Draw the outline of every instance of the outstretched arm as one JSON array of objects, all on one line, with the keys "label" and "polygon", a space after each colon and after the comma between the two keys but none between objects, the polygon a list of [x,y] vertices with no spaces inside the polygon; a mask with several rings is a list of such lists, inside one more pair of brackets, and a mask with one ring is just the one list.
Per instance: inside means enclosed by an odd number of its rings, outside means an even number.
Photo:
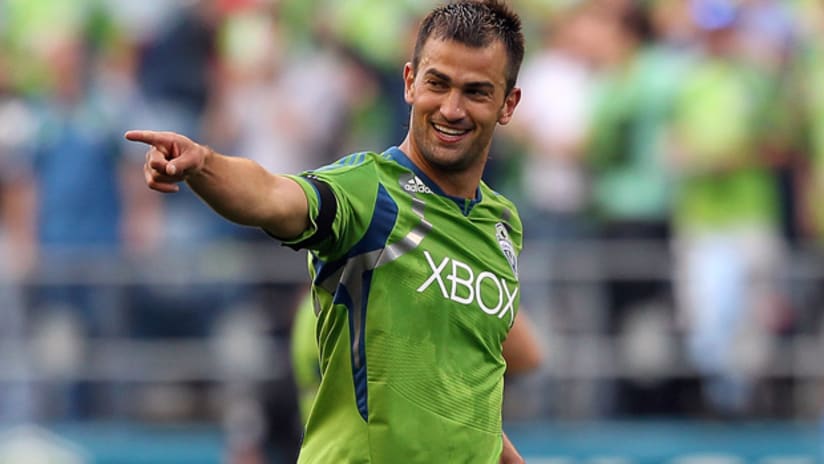
[{"label": "outstretched arm", "polygon": [[165,193],[178,192],[180,183],[185,181],[197,195],[223,217],[239,224],[264,228],[276,237],[286,240],[299,236],[310,225],[308,203],[302,188],[289,178],[271,173],[252,160],[222,155],[182,135],[171,132],[139,131],[129,131],[124,135],[128,140],[145,143],[151,147],[147,151],[144,172],[145,181],[150,188]]}]

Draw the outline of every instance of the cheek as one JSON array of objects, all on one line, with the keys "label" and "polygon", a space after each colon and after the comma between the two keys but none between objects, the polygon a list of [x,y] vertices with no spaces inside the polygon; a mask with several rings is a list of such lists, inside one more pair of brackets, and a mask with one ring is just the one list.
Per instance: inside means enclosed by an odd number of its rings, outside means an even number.
[{"label": "cheek", "polygon": [[433,98],[425,93],[417,93],[414,99],[414,104],[411,111],[420,115],[424,115],[432,113],[438,110],[439,106],[437,99]]},{"label": "cheek", "polygon": [[504,113],[501,111],[494,111],[486,110],[483,114],[482,119],[482,123],[485,127],[494,128],[498,124],[502,117]]}]

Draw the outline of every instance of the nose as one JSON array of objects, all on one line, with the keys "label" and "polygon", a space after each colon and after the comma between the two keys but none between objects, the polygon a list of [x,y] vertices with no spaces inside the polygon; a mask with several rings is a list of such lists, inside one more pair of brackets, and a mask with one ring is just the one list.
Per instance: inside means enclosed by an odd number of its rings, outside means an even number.
[{"label": "nose", "polygon": [[457,121],[463,119],[466,115],[466,110],[465,112],[463,97],[460,92],[456,90],[452,90],[445,95],[440,107],[440,111],[443,117],[448,121]]}]

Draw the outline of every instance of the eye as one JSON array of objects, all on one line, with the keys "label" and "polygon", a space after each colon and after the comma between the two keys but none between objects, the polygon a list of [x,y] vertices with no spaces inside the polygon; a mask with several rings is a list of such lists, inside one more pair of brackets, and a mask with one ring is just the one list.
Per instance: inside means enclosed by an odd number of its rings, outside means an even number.
[{"label": "eye", "polygon": [[426,86],[434,90],[443,90],[447,88],[447,85],[443,81],[435,79],[426,79],[425,82]]},{"label": "eye", "polygon": [[473,99],[486,99],[491,97],[491,93],[489,90],[482,88],[471,88],[466,91],[466,94]]}]

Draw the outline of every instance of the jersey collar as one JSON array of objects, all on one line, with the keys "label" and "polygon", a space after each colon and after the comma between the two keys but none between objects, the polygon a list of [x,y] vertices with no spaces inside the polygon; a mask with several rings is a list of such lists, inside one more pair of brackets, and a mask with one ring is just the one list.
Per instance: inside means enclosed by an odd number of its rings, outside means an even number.
[{"label": "jersey collar", "polygon": [[410,170],[417,176],[436,194],[454,201],[467,216],[472,208],[482,200],[482,196],[480,187],[476,188],[475,196],[472,200],[447,194],[433,181],[409,159],[407,155],[397,146],[393,146],[385,151],[384,155]]}]

